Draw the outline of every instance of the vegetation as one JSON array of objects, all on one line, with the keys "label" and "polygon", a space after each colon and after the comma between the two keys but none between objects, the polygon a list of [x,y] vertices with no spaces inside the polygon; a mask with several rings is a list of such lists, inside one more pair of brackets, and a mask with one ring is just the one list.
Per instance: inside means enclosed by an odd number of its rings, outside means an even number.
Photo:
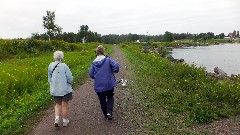
[{"label": "vegetation", "polygon": [[131,87],[131,91],[139,96],[141,100],[139,104],[143,104],[145,112],[143,112],[145,118],[149,133],[158,134],[156,133],[177,134],[187,133],[190,131],[184,130],[188,126],[199,123],[207,123],[222,118],[227,118],[230,116],[237,115],[240,111],[240,87],[239,78],[234,82],[230,80],[225,80],[221,82],[211,79],[206,76],[204,68],[198,68],[192,65],[173,63],[164,58],[163,58],[156,54],[150,53],[145,53],[141,52],[142,46],[134,44],[122,44],[122,49],[131,63],[131,69],[133,69],[135,75],[134,86]]},{"label": "vegetation", "polygon": [[98,34],[95,32],[90,31],[88,25],[82,25],[81,24],[80,29],[77,34],[77,37],[76,38],[78,42],[84,42],[82,43],[89,42],[100,42],[102,41],[101,36],[102,35]]},{"label": "vegetation", "polygon": [[[74,84],[85,78],[86,74],[91,63],[95,56],[94,50],[97,45],[96,43],[88,44],[69,44],[65,42],[61,41],[52,41],[46,42],[33,40],[29,41],[21,40],[15,40],[11,41],[7,40],[1,40],[1,45],[0,45],[2,53],[1,52],[0,73],[1,71],[0,80],[0,122],[0,133],[4,135],[11,134],[23,134],[27,129],[27,122],[32,116],[36,116],[39,112],[49,106],[52,102],[52,98],[49,93],[49,85],[47,81],[47,71],[48,65],[53,61],[53,54],[54,50],[60,50],[64,51],[65,55],[64,61],[70,68],[73,74],[74,78]],[[28,46],[29,50],[33,50],[33,52],[30,52],[27,50],[22,49]],[[107,46],[108,52],[111,51],[110,46]],[[6,60],[10,55],[11,59]],[[9,54],[6,52],[9,51]],[[10,52],[14,51],[15,53]]]},{"label": "vegetation", "polygon": [[[80,28],[77,33],[69,32],[62,32],[62,28],[56,24],[55,23],[55,12],[51,11],[46,11],[47,15],[43,17],[43,26],[47,31],[46,33],[42,34],[36,33],[32,33],[31,38],[31,39],[46,40],[50,39],[61,40],[71,43],[79,43],[102,42],[106,44],[117,44],[127,42],[146,42],[149,40],[153,42],[167,42],[178,41],[187,40],[193,42],[202,42],[206,43],[209,40],[217,39],[218,41],[222,41],[225,42],[230,40],[223,40],[225,36],[224,33],[223,33],[216,35],[212,32],[192,34],[187,32],[188,33],[172,33],[167,31],[162,35],[163,34],[155,35],[146,35],[130,34],[132,33],[119,35],[115,34],[104,35],[102,36],[96,32],[90,31],[88,25],[81,25]],[[220,43],[218,42],[213,42],[216,43]],[[239,35],[236,36],[239,37]]]},{"label": "vegetation", "polygon": [[[101,35],[96,32],[91,31],[87,25],[81,25],[79,31],[78,29],[78,33],[69,32],[65,32],[56,34],[56,36],[52,38],[58,40],[62,40],[69,43],[85,43],[98,42],[102,42],[102,38]],[[42,40],[46,40],[48,39],[48,35],[46,34],[32,33],[31,38],[32,39]]]},{"label": "vegetation", "polygon": [[[206,42],[206,44],[209,40],[213,40],[227,42],[229,41],[226,39],[224,40],[225,35],[222,33],[218,35],[213,35],[215,34],[211,32],[205,33],[196,34],[184,33],[179,34],[177,33],[173,33],[166,31],[165,34],[161,35],[142,35],[132,34],[130,33],[126,35],[121,35],[111,34],[102,36],[102,39],[104,43],[113,44],[115,44],[127,42],[135,42],[137,41],[142,42],[146,42],[149,40],[153,42],[167,42],[178,41],[187,40],[193,42]],[[219,43],[223,43],[221,42],[216,42]]]},{"label": "vegetation", "polygon": [[64,42],[65,41],[56,41],[54,40],[50,41],[32,40],[1,40],[0,38],[0,60],[15,58],[21,59],[23,58],[37,56],[49,53],[50,52],[57,50],[57,49],[65,51],[79,51],[85,48],[83,47],[85,46],[80,46],[76,44]]},{"label": "vegetation", "polygon": [[49,36],[49,40],[54,38],[56,35],[61,33],[62,32],[62,28],[56,24],[55,23],[55,12],[50,11],[46,11],[47,13],[47,15],[45,16],[43,16],[43,25],[44,29],[48,29],[47,30],[46,34]]},{"label": "vegetation", "polygon": [[[175,47],[181,45],[189,45],[225,43],[229,41],[224,39],[224,34],[215,35],[211,32],[198,34],[184,33],[179,34],[166,31],[164,35],[145,35],[131,34],[121,35],[111,34],[102,36],[96,32],[90,31],[88,25],[81,25],[77,33],[69,32],[62,32],[62,28],[55,23],[55,12],[47,11],[47,15],[43,17],[43,27],[48,31],[44,34],[34,33],[28,40],[4,40],[0,39],[0,100],[0,133],[4,135],[7,134],[23,134],[26,130],[27,120],[40,111],[47,107],[52,103],[52,99],[49,93],[49,86],[46,72],[49,63],[53,61],[52,54],[55,50],[62,50],[65,54],[65,62],[70,68],[75,79],[74,84],[85,77],[88,68],[95,55],[93,52],[98,42],[110,44],[128,43],[122,45],[122,49],[130,61],[135,72],[135,83],[136,87],[132,87],[132,92],[137,93],[141,100],[141,106],[143,106],[145,111],[146,123],[149,132],[154,134],[158,133],[175,134],[188,133],[188,130],[179,130],[183,127],[190,126],[197,123],[207,123],[222,118],[226,118],[238,114],[240,109],[240,88],[239,77],[234,82],[227,80],[220,82],[216,80],[212,80],[206,76],[204,68],[198,68],[193,65],[190,66],[185,64],[172,63],[156,54],[150,53],[146,49],[153,48],[157,48],[164,56],[166,53],[166,47]],[[108,45],[108,53],[112,50]],[[138,45],[132,42],[140,42]],[[84,42],[86,44],[75,44]]]}]

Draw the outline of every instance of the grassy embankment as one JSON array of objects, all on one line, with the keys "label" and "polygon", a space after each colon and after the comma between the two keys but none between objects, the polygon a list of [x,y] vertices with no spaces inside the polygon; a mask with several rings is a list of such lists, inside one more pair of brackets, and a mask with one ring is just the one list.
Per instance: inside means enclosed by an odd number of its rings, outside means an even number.
[{"label": "grassy embankment", "polygon": [[[240,79],[236,78],[235,82],[230,80],[226,80],[219,82],[216,80],[212,80],[205,75],[205,70],[202,68],[198,68],[193,65],[190,65],[178,63],[173,63],[164,58],[161,57],[157,54],[141,52],[142,47],[138,44],[123,44],[121,48],[131,64],[131,71],[133,71],[134,77],[134,85],[130,85],[130,91],[139,97],[139,102],[144,112],[141,112],[143,118],[139,117],[135,118],[135,123],[145,123],[146,129],[145,133],[155,134],[159,133],[164,134],[189,134],[194,133],[187,128],[190,127],[194,124],[211,122],[223,118],[227,118],[239,114],[240,110]],[[136,114],[141,113],[138,110]]]},{"label": "grassy embankment", "polygon": [[[89,67],[92,61],[95,57],[94,50],[98,43],[84,44],[70,44],[65,42],[59,41],[51,41],[43,42],[45,41],[27,40],[0,40],[0,63],[0,89],[0,134],[4,135],[15,134],[24,134],[28,130],[29,126],[29,119],[33,119],[38,116],[40,112],[48,107],[53,103],[52,98],[49,93],[49,85],[47,79],[47,74],[48,66],[53,60],[54,62],[53,55],[54,50],[60,50],[64,51],[64,61],[70,68],[73,74],[74,78],[74,85],[75,85],[85,78]],[[111,51],[111,47],[107,45],[108,51]]]}]

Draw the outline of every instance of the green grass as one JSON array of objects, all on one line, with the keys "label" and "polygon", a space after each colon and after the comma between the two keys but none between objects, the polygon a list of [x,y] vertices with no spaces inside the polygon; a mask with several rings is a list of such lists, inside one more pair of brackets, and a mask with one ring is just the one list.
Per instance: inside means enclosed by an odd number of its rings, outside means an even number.
[{"label": "green grass", "polygon": [[146,122],[147,132],[151,134],[161,133],[164,134],[195,134],[188,129],[194,124],[201,123],[207,123],[222,118],[227,118],[231,116],[239,114],[240,100],[240,87],[239,78],[234,82],[228,80],[222,81],[220,84],[217,80],[212,80],[205,75],[205,68],[198,68],[193,65],[182,64],[176,63],[172,63],[156,54],[144,53],[140,52],[140,45],[132,44],[122,46],[122,49],[130,62],[135,75],[134,78],[135,85],[131,88],[134,94],[138,95],[143,108],[145,112],[144,118]]},{"label": "green grass", "polygon": [[[7,60],[3,59],[0,65],[0,111],[0,134],[4,135],[15,134],[23,134],[28,131],[29,125],[27,122],[31,119],[35,119],[36,116],[38,116],[39,112],[49,107],[53,103],[52,98],[49,91],[49,85],[47,79],[47,73],[49,64],[54,61],[53,56],[53,52],[49,53],[41,53],[45,55],[30,57],[29,54],[27,58],[19,59],[14,59],[12,58]],[[79,84],[86,77],[87,73],[92,61],[95,57],[94,50],[98,44],[96,43],[80,45],[82,50],[78,51],[69,52],[69,51],[64,52],[64,61],[69,67],[74,77],[74,82],[73,86]],[[110,45],[105,45],[107,48],[107,52],[110,53],[112,49]],[[19,53],[24,55],[24,52]]]},{"label": "green grass", "polygon": [[[52,55],[47,55],[49,56],[45,56],[34,58],[30,58],[19,60],[12,60],[11,62],[7,63],[0,67],[2,72],[1,76],[1,97],[0,95],[1,101],[1,106],[0,119],[1,123],[0,128],[2,130],[1,133],[5,134],[15,134],[24,132],[25,129],[20,126],[28,117],[30,114],[35,112],[49,104],[51,100],[51,96],[49,94],[49,86],[47,80],[47,71],[49,63],[53,60]],[[65,61],[69,66],[72,72],[75,79],[81,77],[85,75],[90,64],[92,60],[91,57],[87,57],[87,55],[81,55],[84,53],[78,52],[69,52],[65,54]]]}]

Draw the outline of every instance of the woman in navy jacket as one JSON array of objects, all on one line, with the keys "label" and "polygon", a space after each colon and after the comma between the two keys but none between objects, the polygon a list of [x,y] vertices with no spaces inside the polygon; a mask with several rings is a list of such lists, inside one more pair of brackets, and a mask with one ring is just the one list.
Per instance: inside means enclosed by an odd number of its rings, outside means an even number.
[{"label": "woman in navy jacket", "polygon": [[105,48],[101,45],[99,45],[96,49],[96,54],[97,56],[95,60],[93,61],[89,71],[89,74],[92,79],[94,79],[94,88],[96,93],[97,93],[100,103],[102,111],[106,119],[111,120],[112,120],[112,116],[114,100],[114,88],[116,85],[116,80],[114,74],[119,72],[119,64],[109,57],[104,55]]}]

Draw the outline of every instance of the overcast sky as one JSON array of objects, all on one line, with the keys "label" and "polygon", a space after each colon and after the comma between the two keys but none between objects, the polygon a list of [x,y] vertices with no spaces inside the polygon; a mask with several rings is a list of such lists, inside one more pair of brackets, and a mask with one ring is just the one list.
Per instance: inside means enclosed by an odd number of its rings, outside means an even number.
[{"label": "overcast sky", "polygon": [[63,32],[72,32],[77,33],[81,25],[88,25],[90,30],[98,33],[102,35],[111,34],[126,34],[130,33],[135,34],[147,34],[147,32],[152,35],[164,34],[166,30],[173,33],[201,33],[212,32],[216,34],[224,33],[227,34],[233,30],[240,31],[240,0],[0,0],[0,38],[23,38],[30,37],[32,33],[44,33],[45,31],[42,25],[42,19],[46,14],[46,10],[55,11],[56,19],[56,24],[63,28]]}]

